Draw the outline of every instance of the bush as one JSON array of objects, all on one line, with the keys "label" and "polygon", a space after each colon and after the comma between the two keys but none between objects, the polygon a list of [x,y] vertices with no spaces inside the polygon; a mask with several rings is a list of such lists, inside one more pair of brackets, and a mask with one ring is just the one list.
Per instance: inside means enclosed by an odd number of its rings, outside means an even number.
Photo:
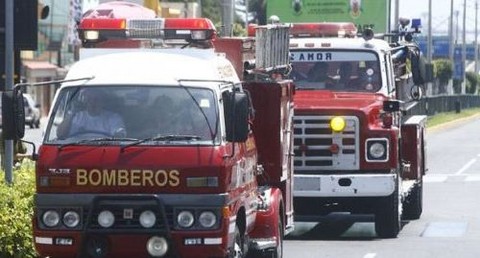
[{"label": "bush", "polygon": [[0,257],[5,258],[32,258],[37,257],[34,249],[32,237],[33,196],[35,189],[34,162],[28,160],[24,160],[19,168],[14,169],[14,183],[11,185],[7,185],[4,178],[4,173],[0,173],[1,176],[0,181]]}]

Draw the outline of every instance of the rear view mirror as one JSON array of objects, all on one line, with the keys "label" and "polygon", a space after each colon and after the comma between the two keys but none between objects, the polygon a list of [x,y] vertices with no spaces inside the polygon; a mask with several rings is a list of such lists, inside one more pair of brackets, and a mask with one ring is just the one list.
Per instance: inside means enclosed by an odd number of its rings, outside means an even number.
[{"label": "rear view mirror", "polygon": [[420,100],[423,96],[423,88],[421,86],[417,85],[413,85],[411,89],[410,90],[410,95],[413,100]]},{"label": "rear view mirror", "polygon": [[11,91],[2,92],[2,116],[3,138],[9,140],[17,140],[23,138],[25,133],[25,119],[24,102],[23,95],[19,88],[15,88]]},{"label": "rear view mirror", "polygon": [[226,125],[226,140],[232,142],[243,142],[247,139],[249,130],[249,126],[248,121],[250,112],[248,95],[244,92],[229,92],[224,94],[224,105]]},{"label": "rear view mirror", "polygon": [[424,61],[424,58],[422,57],[419,49],[415,48],[414,49],[410,48],[410,55],[412,74],[413,80],[415,85],[422,85],[426,82],[428,78],[426,78],[426,65]]}]

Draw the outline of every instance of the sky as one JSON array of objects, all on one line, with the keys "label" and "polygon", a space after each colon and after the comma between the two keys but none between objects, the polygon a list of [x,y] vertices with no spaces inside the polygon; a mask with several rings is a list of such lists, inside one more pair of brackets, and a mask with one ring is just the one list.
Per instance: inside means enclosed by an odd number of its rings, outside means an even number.
[{"label": "sky", "polygon": [[[399,0],[399,7],[400,17],[411,18],[421,18],[423,27],[422,32],[426,34],[428,30],[427,23],[428,25],[428,10],[429,0]],[[451,0],[432,0],[432,34],[440,34],[447,35],[448,33]],[[473,40],[474,36],[475,22],[475,2],[478,1],[480,6],[480,0],[466,0],[467,6],[466,18],[467,36],[467,42]],[[454,12],[454,23],[455,25],[456,19],[455,11],[459,12],[458,18],[459,26],[459,36],[461,39],[463,24],[463,6],[464,0],[454,0],[453,6]],[[395,0],[391,0],[393,5],[395,4]],[[479,8],[479,22],[480,20],[480,7]],[[456,28],[454,25],[454,33]],[[471,33],[467,33],[470,29]],[[394,14],[392,11],[392,17]]]}]

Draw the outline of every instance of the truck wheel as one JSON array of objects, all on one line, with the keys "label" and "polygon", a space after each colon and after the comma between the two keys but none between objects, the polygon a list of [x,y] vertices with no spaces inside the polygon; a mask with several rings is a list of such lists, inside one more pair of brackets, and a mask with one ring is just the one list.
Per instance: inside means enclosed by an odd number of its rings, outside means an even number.
[{"label": "truck wheel", "polygon": [[423,207],[423,179],[419,179],[421,180],[415,185],[410,194],[406,199],[403,205],[403,211],[402,215],[404,219],[410,220],[414,220],[419,219],[422,213]]},{"label": "truck wheel", "polygon": [[245,256],[244,251],[244,238],[241,233],[239,228],[237,224],[235,227],[235,237],[234,244],[230,252],[229,258],[242,258]]},{"label": "truck wheel", "polygon": [[283,256],[283,248],[284,232],[283,223],[279,214],[279,221],[278,226],[279,234],[278,239],[279,237],[279,243],[275,248],[271,248],[266,250],[257,250],[251,251],[249,252],[247,257],[250,258],[282,258]]},{"label": "truck wheel", "polygon": [[397,182],[395,191],[391,195],[387,197],[381,198],[375,214],[375,230],[378,237],[383,238],[396,238],[400,230],[401,226],[401,219],[400,196],[398,192],[399,187]]},{"label": "truck wheel", "polygon": [[278,233],[279,231],[278,239],[279,241],[277,247],[271,250],[268,251],[264,257],[278,258],[282,258],[283,256],[283,246],[284,232],[282,218],[280,214],[279,213],[278,224]]}]

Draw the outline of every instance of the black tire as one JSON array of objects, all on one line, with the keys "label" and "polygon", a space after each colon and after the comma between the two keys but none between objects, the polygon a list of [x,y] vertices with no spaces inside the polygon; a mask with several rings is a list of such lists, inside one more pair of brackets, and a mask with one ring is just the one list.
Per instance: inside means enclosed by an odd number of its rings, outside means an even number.
[{"label": "black tire", "polygon": [[32,130],[35,126],[34,122],[32,121],[29,125],[29,126]]},{"label": "black tire", "polygon": [[375,230],[378,237],[383,238],[396,238],[401,228],[401,210],[399,206],[399,186],[396,182],[396,187],[394,192],[389,196],[380,199],[375,216]]},{"label": "black tire", "polygon": [[408,196],[403,204],[403,211],[402,215],[403,219],[410,220],[414,220],[419,219],[422,213],[423,209],[423,181],[421,178],[420,180],[414,187],[411,192]]},{"label": "black tire", "polygon": [[40,128],[40,120],[37,120],[35,124],[35,128]]},{"label": "black tire", "polygon": [[235,227],[235,232],[234,234],[235,236],[234,245],[231,247],[228,258],[241,258],[245,257],[244,240],[245,239],[244,237],[241,233],[239,228],[237,224]]}]

